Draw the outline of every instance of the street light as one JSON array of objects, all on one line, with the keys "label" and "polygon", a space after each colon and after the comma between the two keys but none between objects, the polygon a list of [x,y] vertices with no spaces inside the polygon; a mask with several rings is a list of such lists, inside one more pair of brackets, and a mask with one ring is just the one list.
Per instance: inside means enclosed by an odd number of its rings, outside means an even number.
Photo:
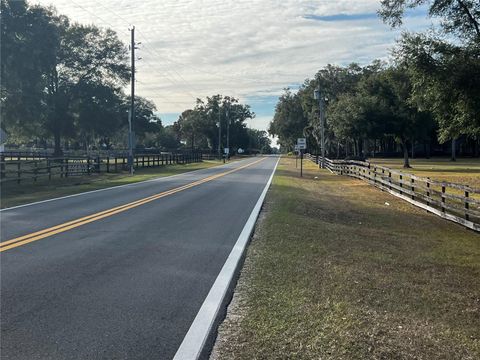
[{"label": "street light", "polygon": [[325,162],[325,136],[324,115],[324,100],[321,94],[320,88],[318,88],[314,90],[314,99],[318,100],[319,104],[319,115],[321,134],[321,168],[324,168]]}]

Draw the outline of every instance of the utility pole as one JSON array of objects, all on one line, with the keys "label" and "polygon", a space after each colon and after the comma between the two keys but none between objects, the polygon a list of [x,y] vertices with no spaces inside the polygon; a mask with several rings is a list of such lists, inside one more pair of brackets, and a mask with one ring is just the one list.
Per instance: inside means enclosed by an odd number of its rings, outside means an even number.
[{"label": "utility pole", "polygon": [[226,154],[227,158],[228,159],[229,159],[230,151],[229,132],[230,122],[229,113],[229,109],[227,106],[226,111],[227,129],[227,146],[226,146],[228,153]]},{"label": "utility pole", "polygon": [[129,115],[129,153],[128,162],[130,174],[133,175],[134,170],[133,167],[133,144],[134,140],[133,135],[133,124],[135,117],[135,38],[134,40],[135,35],[134,31],[136,31],[134,25],[131,30],[131,43],[130,47],[131,53],[131,101]]},{"label": "utility pole", "polygon": [[325,168],[325,129],[324,108],[324,99],[321,93],[320,86],[319,87],[319,88],[314,91],[314,98],[318,100],[319,104],[319,118],[320,122],[321,140],[321,160],[320,164],[321,168]]},{"label": "utility pole", "polygon": [[220,105],[219,103],[218,116],[218,122],[217,124],[219,129],[218,136],[218,151],[219,161],[222,157],[222,155],[221,146],[222,146],[221,141],[221,116],[220,109]]}]

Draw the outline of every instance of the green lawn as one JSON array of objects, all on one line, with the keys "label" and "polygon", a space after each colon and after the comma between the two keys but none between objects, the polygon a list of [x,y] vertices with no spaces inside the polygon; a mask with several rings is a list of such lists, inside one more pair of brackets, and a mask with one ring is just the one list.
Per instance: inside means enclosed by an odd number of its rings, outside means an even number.
[{"label": "green lawn", "polygon": [[132,183],[147,180],[158,177],[163,177],[215,166],[220,165],[221,161],[211,160],[198,163],[171,165],[161,167],[141,168],[136,171],[134,177],[125,172],[119,173],[109,173],[93,174],[89,176],[83,176],[64,178],[60,178],[56,177],[49,181],[45,178],[39,178],[36,183],[33,180],[23,181],[20,185],[15,182],[7,182],[1,185],[1,196],[0,207],[4,208],[46,199],[78,193],[93,190]]},{"label": "green lawn", "polygon": [[370,158],[369,161],[375,163],[394,169],[416,174],[416,175],[424,177],[429,177],[436,180],[453,182],[461,184],[469,185],[475,188],[480,188],[480,158],[467,158],[469,159],[459,158],[457,161],[453,162],[448,158],[414,159],[410,159],[411,169],[403,169],[403,159]]},{"label": "green lawn", "polygon": [[480,235],[410,205],[361,181],[331,174],[307,162],[304,179],[299,178],[294,160],[283,158],[275,176],[245,261],[226,320],[222,323],[211,359],[480,359]]}]

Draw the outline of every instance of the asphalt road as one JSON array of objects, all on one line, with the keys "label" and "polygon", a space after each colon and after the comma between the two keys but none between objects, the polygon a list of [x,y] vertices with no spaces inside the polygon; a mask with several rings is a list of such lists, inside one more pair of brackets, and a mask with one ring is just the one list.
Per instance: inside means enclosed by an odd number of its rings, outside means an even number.
[{"label": "asphalt road", "polygon": [[[16,239],[0,253],[1,279],[1,359],[172,359],[217,276],[274,169],[277,158],[262,159],[249,159],[217,167],[180,175],[8,210],[1,211],[1,242]],[[87,221],[71,222],[86,217]],[[117,212],[108,212],[116,206]],[[137,201],[150,197],[149,201]]]}]

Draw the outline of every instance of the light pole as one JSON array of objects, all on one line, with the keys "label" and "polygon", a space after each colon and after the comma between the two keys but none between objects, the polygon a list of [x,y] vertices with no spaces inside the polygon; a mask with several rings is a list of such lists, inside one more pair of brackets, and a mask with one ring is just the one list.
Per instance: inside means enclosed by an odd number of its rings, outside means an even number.
[{"label": "light pole", "polygon": [[320,88],[314,90],[314,99],[318,100],[319,104],[319,118],[320,122],[321,140],[321,162],[320,164],[321,168],[324,168],[325,162],[325,134],[324,113],[324,100],[321,94]]}]

